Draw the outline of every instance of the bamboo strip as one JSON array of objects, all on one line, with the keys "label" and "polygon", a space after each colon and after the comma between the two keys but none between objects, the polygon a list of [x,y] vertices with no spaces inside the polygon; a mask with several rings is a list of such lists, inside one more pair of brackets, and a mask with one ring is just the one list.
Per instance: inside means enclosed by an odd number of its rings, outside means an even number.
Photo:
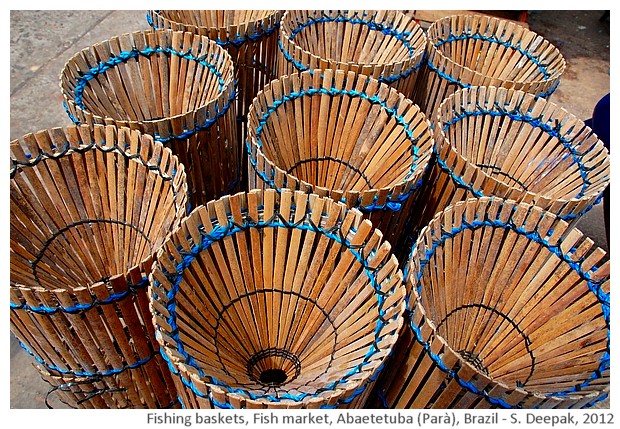
[{"label": "bamboo strip", "polygon": [[152,136],[171,150],[185,166],[192,207],[204,203],[223,194],[238,190],[241,183],[242,143],[238,141],[237,132],[233,59],[225,50],[205,37],[187,32],[167,30],[154,30],[124,34],[99,43],[76,54],[66,63],[60,77],[62,93],[70,116],[77,124],[113,124],[139,130]]}]

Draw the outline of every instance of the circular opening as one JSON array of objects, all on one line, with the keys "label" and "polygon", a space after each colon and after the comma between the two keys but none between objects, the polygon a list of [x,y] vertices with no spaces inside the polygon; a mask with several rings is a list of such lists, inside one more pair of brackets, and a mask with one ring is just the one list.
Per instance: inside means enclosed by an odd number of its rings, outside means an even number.
[{"label": "circular opening", "polygon": [[[179,32],[154,31],[163,35],[156,44],[146,32],[142,40],[126,41],[133,48],[111,53],[111,58],[101,58],[92,47],[89,56],[80,51],[70,60],[61,77],[61,87],[67,100],[86,112],[105,118],[111,118],[117,121],[135,121],[140,122],[157,121],[194,112],[222,96],[233,79],[232,63],[224,50],[215,44],[190,40],[190,45],[175,48],[174,35]],[[196,35],[193,39],[203,39]]]},{"label": "circular opening", "polygon": [[[351,382],[350,377],[364,367],[370,368],[375,349],[380,347],[385,330],[392,319],[380,320],[381,303],[372,282],[373,276],[357,258],[351,258],[350,250],[333,231],[327,237],[319,231],[322,223],[313,227],[304,223],[291,229],[279,226],[262,226],[259,235],[253,228],[237,230],[208,244],[193,260],[186,260],[187,264],[180,275],[174,308],[169,307],[169,323],[180,327],[174,346],[191,358],[191,364],[209,380],[234,391],[241,389],[254,399],[278,398],[299,401],[324,391],[331,391]],[[246,276],[230,290],[225,287],[231,266],[242,266]],[[278,263],[263,265],[260,255],[277,255]],[[292,236],[304,246],[280,246]],[[232,243],[253,245],[240,253]],[[247,258],[240,264],[238,255],[246,252]],[[262,214],[254,214],[251,222],[260,221]],[[346,275],[335,269],[346,264]],[[291,272],[281,272],[280,267],[291,267]],[[260,251],[258,259],[252,253],[254,248]],[[261,275],[253,278],[251,274],[259,271]],[[212,268],[217,259],[219,268]],[[198,285],[192,279],[202,279]]]},{"label": "circular opening", "polygon": [[285,383],[287,379],[287,374],[283,370],[275,368],[276,369],[268,369],[263,371],[260,375],[259,379],[261,383],[272,386],[278,386]]},{"label": "circular opening", "polygon": [[507,25],[504,20],[479,16],[457,16],[440,20],[429,27],[428,34],[429,40],[439,52],[459,65],[470,69],[487,77],[516,82],[537,82],[549,80],[558,77],[562,72],[564,62],[560,52],[548,42],[532,36],[532,32],[524,27]]},{"label": "circular opening", "polygon": [[301,363],[298,356],[285,349],[279,348],[267,348],[253,355],[247,362],[247,369],[250,379],[258,382],[268,387],[277,387],[287,382],[293,381],[300,375],[302,368]]},{"label": "circular opening", "polygon": [[[511,92],[502,88],[495,90],[463,90],[444,101],[439,112],[439,119],[444,125],[441,131],[443,137],[450,145],[450,149],[468,161],[469,165],[460,174],[464,174],[472,169],[479,169],[489,177],[506,186],[510,191],[499,190],[489,191],[506,198],[515,199],[527,192],[554,200],[580,199],[598,191],[608,178],[606,167],[607,161],[602,143],[595,143],[591,130],[575,118],[564,113],[562,121],[556,120],[558,106],[519,91]],[[573,119],[575,126],[563,128],[560,123],[571,123]],[[503,110],[503,104],[513,106],[509,111]],[[585,144],[592,148],[587,151],[580,149]],[[450,157],[443,152],[442,158]],[[506,193],[515,191],[513,196]]]}]

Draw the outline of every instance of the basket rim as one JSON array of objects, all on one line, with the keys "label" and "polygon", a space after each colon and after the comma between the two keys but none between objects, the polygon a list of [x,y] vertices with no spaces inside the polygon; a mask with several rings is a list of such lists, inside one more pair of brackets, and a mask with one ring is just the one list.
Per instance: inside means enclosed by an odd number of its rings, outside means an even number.
[{"label": "basket rim", "polygon": [[[260,179],[265,182],[268,178],[263,177],[257,170],[257,159],[253,159],[253,150],[274,170],[286,177],[288,183],[300,184],[299,188],[322,195],[328,195],[333,198],[335,194],[341,193],[345,195],[339,200],[348,204],[355,200],[351,207],[357,207],[365,211],[371,211],[377,209],[373,203],[369,206],[362,206],[362,201],[366,200],[367,196],[373,196],[373,202],[382,191],[388,191],[387,201],[399,201],[408,197],[422,185],[422,181],[430,165],[432,149],[435,142],[430,121],[414,102],[403,96],[398,102],[410,108],[418,109],[418,113],[411,117],[410,122],[420,114],[426,127],[416,140],[423,139],[425,135],[429,143],[428,148],[420,153],[416,160],[413,156],[410,170],[405,178],[388,186],[357,191],[350,190],[329,188],[316,185],[300,179],[277,165],[267,157],[258,142],[256,136],[256,129],[251,123],[257,115],[254,103],[248,109],[248,134],[246,142],[250,164]],[[284,78],[301,80],[303,76],[322,73],[319,68],[312,71],[306,71],[289,75]],[[254,99],[255,103],[259,96],[269,90],[275,82],[282,82],[282,78],[272,80],[262,89]],[[379,82],[377,95],[382,88],[388,88],[389,93],[395,93],[402,94],[385,83]],[[360,74],[351,77],[356,81],[363,80],[378,81],[374,79]],[[271,187],[279,190],[284,188],[277,187],[275,183],[266,182]],[[341,70],[336,70],[334,74],[346,74]],[[346,93],[342,96],[351,96]]]},{"label": "basket rim", "polygon": [[[380,63],[378,62],[360,63],[351,61],[347,62],[331,59],[324,58],[302,47],[293,40],[291,38],[288,27],[289,21],[286,20],[290,14],[288,10],[282,15],[280,33],[280,39],[278,45],[280,52],[286,57],[287,55],[292,58],[300,58],[303,54],[315,60],[319,65],[321,61],[329,62],[330,67],[334,69],[349,70],[352,66],[360,68],[367,67],[373,67],[372,73],[368,73],[383,82],[389,83],[396,82],[406,74],[419,70],[423,64],[426,51],[427,35],[418,23],[412,18],[399,11],[395,11],[397,16],[403,16],[410,21],[415,23],[414,28],[415,33],[412,32],[411,39],[419,39],[418,44],[414,48],[414,53],[404,60],[393,61]],[[290,61],[287,57],[287,61],[293,65],[297,72],[305,71],[310,69],[309,64],[298,64],[294,61]],[[385,76],[381,76],[386,68],[390,68],[400,70],[397,75]],[[305,70],[300,70],[301,66]],[[287,44],[286,48],[283,43]],[[337,11],[338,14],[342,11]]]},{"label": "basket rim", "polygon": [[[433,67],[443,72],[449,65],[452,71],[449,77],[453,83],[466,88],[473,85],[469,82],[461,82],[460,77],[465,71],[472,75],[471,81],[478,80],[482,82],[486,80],[491,80],[490,85],[526,90],[531,93],[530,88],[534,87],[539,96],[545,97],[551,94],[559,86],[560,79],[566,69],[566,60],[557,47],[545,38],[525,27],[514,22],[505,20],[500,18],[474,14],[452,14],[434,21],[427,30],[427,61],[429,68]],[[532,80],[518,80],[502,79],[485,75],[478,71],[466,66],[462,65],[444,54],[436,46],[433,41],[434,39],[433,32],[443,22],[451,20],[455,18],[474,18],[485,19],[494,22],[503,21],[515,26],[522,28],[525,33],[540,37],[547,42],[553,47],[553,51],[560,60],[560,65],[549,78]],[[457,74],[459,78],[452,77],[453,74]],[[440,60],[435,63],[435,58]],[[456,69],[459,73],[454,73]]]},{"label": "basket rim", "polygon": [[[458,359],[461,365],[467,365],[479,377],[483,378],[507,391],[519,391],[526,395],[547,399],[551,398],[560,401],[566,398],[573,399],[577,397],[598,396],[605,392],[605,388],[595,391],[583,392],[579,390],[558,392],[546,394],[521,387],[510,387],[500,379],[483,373],[461,356],[437,330],[437,325],[434,319],[428,316],[418,289],[423,286],[416,286],[428,264],[417,267],[414,263],[419,252],[424,253],[423,260],[429,260],[429,252],[433,252],[436,240],[439,248],[444,237],[450,237],[455,234],[454,230],[448,233],[444,231],[443,222],[448,212],[454,213],[454,208],[473,205],[475,209],[480,204],[487,204],[485,211],[485,221],[488,210],[495,201],[500,205],[496,221],[491,227],[495,227],[508,229],[519,235],[528,235],[535,232],[541,240],[541,246],[545,246],[550,252],[563,254],[562,263],[571,265],[572,271],[577,271],[582,281],[586,281],[589,289],[603,308],[609,305],[609,293],[599,291],[608,302],[606,302],[590,288],[590,282],[601,285],[610,280],[609,272],[599,280],[590,280],[588,275],[596,273],[597,269],[609,263],[599,260],[583,274],[580,270],[573,267],[575,263],[561,247],[565,236],[572,232],[581,233],[577,228],[570,229],[569,224],[552,213],[530,204],[496,197],[485,197],[481,198],[469,198],[458,202],[437,213],[430,222],[421,230],[408,258],[404,271],[404,276],[408,291],[407,311],[411,314],[408,329],[414,331],[415,341],[426,347],[435,337]],[[510,225],[513,216],[519,209],[529,214],[537,212],[541,218],[547,217],[552,220],[554,227],[547,232],[546,237],[541,237],[535,226],[532,232],[518,229],[525,227],[525,222],[520,226]],[[414,315],[418,310],[422,316],[418,329],[426,324],[432,331],[427,342],[418,335],[418,330],[414,326]],[[610,334],[609,316],[603,309],[601,317],[605,319],[607,334],[607,351],[599,352],[603,355],[598,362],[602,365],[601,359],[609,352]],[[500,220],[501,207],[505,204],[511,205],[511,211],[507,224]],[[502,408],[507,406],[500,397],[491,397],[486,387],[483,392],[471,392],[483,395],[488,400],[497,401]],[[435,231],[437,226],[442,237],[431,234],[433,248],[429,251],[426,231]],[[552,231],[561,225],[561,236],[555,240],[556,244],[548,243],[556,234]],[[466,224],[465,218],[466,208],[460,220],[463,224],[461,230],[478,228]],[[589,379],[575,385],[573,389],[588,382]],[[443,363],[441,356],[437,356],[442,365]],[[432,360],[439,365],[435,358],[431,356]],[[458,382],[462,387],[472,390]],[[596,250],[603,250],[593,245]],[[555,247],[557,251],[548,248]],[[456,231],[457,235],[463,231]]]},{"label": "basket rim", "polygon": [[[147,20],[152,27],[156,29],[153,17],[160,19],[168,28],[177,27],[176,30],[183,31],[188,31],[208,37],[208,35],[202,33],[220,33],[222,29],[226,31],[227,40],[223,41],[219,39],[214,40],[218,45],[223,46],[241,44],[252,38],[270,34],[279,27],[281,18],[283,14],[281,10],[262,10],[267,13],[262,17],[258,19],[224,26],[223,27],[198,25],[177,21],[165,16],[161,12],[166,12],[170,10],[149,10],[147,13]],[[247,30],[242,36],[238,32],[238,28],[243,25],[247,27],[250,24],[256,24],[261,22],[262,26],[254,27],[255,32],[252,34],[248,34]],[[231,35],[237,36],[234,40],[230,41]],[[265,26],[270,23],[274,24],[271,26]]]},{"label": "basket rim", "polygon": [[[597,137],[596,148],[608,156],[603,160],[607,167],[607,179],[594,186],[584,183],[586,189],[582,197],[562,198],[551,198],[544,194],[525,191],[491,176],[463,155],[458,152],[454,144],[445,134],[444,127],[439,125],[444,123],[442,112],[453,103],[456,97],[465,94],[477,92],[483,89],[492,89],[499,93],[507,94],[506,99],[524,100],[535,96],[527,91],[490,86],[473,86],[469,88],[461,88],[444,99],[436,111],[434,121],[436,138],[433,152],[439,160],[441,149],[453,154],[465,163],[467,167],[473,170],[479,175],[483,175],[485,183],[489,182],[502,185],[509,189],[509,199],[516,199],[515,195],[523,195],[518,199],[538,204],[540,199],[546,199],[550,201],[549,205],[555,203],[561,204],[563,207],[572,202],[581,202],[585,201],[589,203],[583,213],[571,213],[558,216],[566,221],[590,210],[602,196],[604,190],[610,182],[609,173],[610,163],[609,152],[600,139],[583,121],[559,105],[551,101],[539,98],[547,105],[566,113],[566,120],[576,120],[578,124],[582,124],[584,129],[590,130],[592,136]],[[486,196],[481,189],[474,189],[470,182],[468,189],[478,197]],[[583,171],[580,165],[579,172]],[[451,173],[450,177],[455,180]]]},{"label": "basket rim", "polygon": [[[75,114],[81,115],[88,123],[101,124],[107,124],[111,121],[119,127],[125,127],[134,128],[142,126],[148,127],[143,132],[153,135],[156,141],[163,141],[156,132],[147,132],[152,130],[158,130],[161,124],[165,124],[173,136],[167,137],[165,142],[175,138],[183,138],[174,136],[172,123],[177,121],[190,122],[197,113],[201,111],[208,112],[212,110],[217,112],[214,119],[218,119],[218,114],[223,115],[234,101],[236,94],[234,65],[232,57],[226,50],[207,37],[185,31],[179,31],[168,29],[146,29],[117,35],[78,51],[66,61],[59,75],[59,85],[64,100],[66,113],[75,124],[80,125],[81,121]],[[76,103],[74,97],[74,91],[68,92],[64,89],[64,84],[74,80],[68,78],[67,72],[71,64],[75,64],[75,60],[80,57],[82,51],[86,50],[92,52],[95,46],[122,37],[130,37],[133,42],[134,35],[162,34],[169,34],[167,40],[171,40],[173,34],[190,34],[193,39],[200,39],[201,43],[211,44],[218,52],[218,56],[223,57],[223,71],[227,71],[227,77],[223,81],[216,97],[211,99],[192,110],[163,118],[139,120],[133,119],[116,119],[111,116],[98,114]],[[94,74],[106,74],[105,69]],[[185,131],[185,133],[199,131],[197,129]],[[100,60],[99,64],[104,63]]]},{"label": "basket rim", "polygon": [[[41,132],[47,132],[53,130],[82,129],[94,138],[90,144],[78,146],[79,151],[69,149],[64,152],[66,156],[85,150],[101,150],[106,153],[102,148],[106,148],[106,142],[101,143],[96,141],[94,137],[98,129],[103,135],[106,129],[114,129],[117,134],[121,132],[137,134],[139,139],[143,136],[152,148],[160,147],[160,151],[168,153],[169,162],[174,165],[173,174],[169,179],[171,183],[171,190],[173,194],[175,210],[175,218],[169,230],[161,240],[160,247],[180,225],[187,210],[187,204],[188,188],[184,163],[180,163],[177,156],[172,153],[171,149],[154,140],[152,136],[138,130],[112,125],[105,125],[95,124],[92,128],[87,125],[76,125],[72,124],[64,127],[39,130],[35,133],[30,133],[20,138],[12,140],[11,144],[18,144],[24,137]],[[121,273],[114,273],[109,276],[110,281],[119,277],[127,278],[132,273],[137,271],[143,273],[148,271],[153,258],[159,248],[154,248],[153,253],[148,255]],[[51,289],[40,285],[28,285],[18,282],[11,282],[10,288],[25,288],[37,291],[41,288],[45,291],[62,290],[70,292],[84,289],[89,291],[100,283],[108,284],[109,282],[99,281],[87,284],[83,284],[67,289],[55,288]],[[147,159],[143,161],[139,146],[137,153],[132,153],[131,148],[122,149],[115,143],[112,150],[117,153],[123,153],[128,154],[128,161],[137,162],[132,155],[137,155],[147,168],[147,174],[153,174]],[[17,164],[11,156],[13,167],[16,175],[18,168],[31,167],[36,167],[39,157],[31,164],[21,162]],[[59,147],[49,158],[56,159],[65,150]],[[159,172],[160,177],[165,177]]]},{"label": "basket rim", "polygon": [[[209,389],[216,388],[225,391],[227,397],[234,397],[244,400],[252,400],[263,404],[289,400],[296,403],[308,403],[328,392],[328,397],[336,396],[340,398],[347,392],[353,390],[357,391],[369,382],[371,378],[378,376],[385,363],[387,356],[385,352],[390,350],[396,343],[403,324],[403,316],[405,308],[405,286],[403,280],[402,273],[392,253],[383,256],[383,261],[392,265],[391,271],[397,280],[388,292],[378,292],[371,282],[370,286],[375,288],[374,296],[395,296],[397,300],[388,307],[397,312],[383,323],[381,329],[376,328],[375,333],[384,329],[389,330],[381,338],[382,345],[376,345],[371,357],[364,359],[364,365],[359,364],[349,373],[343,373],[340,381],[333,383],[335,387],[325,388],[321,394],[300,393],[300,398],[274,397],[267,394],[256,394],[243,387],[228,386],[217,382],[212,375],[205,374],[204,378],[196,378]],[[172,372],[176,375],[181,375],[181,381],[197,393],[195,389],[183,379],[181,372],[193,375],[198,368],[180,358],[181,352],[177,347],[173,347],[172,340],[175,346],[181,344],[180,339],[170,337],[170,342],[162,337],[162,328],[155,320],[155,315],[161,313],[152,305],[155,301],[167,308],[170,299],[166,297],[158,298],[155,288],[159,282],[155,278],[155,273],[160,272],[172,282],[168,276],[167,272],[160,261],[166,260],[166,246],[173,246],[173,235],[184,235],[183,226],[193,229],[202,221],[194,221],[194,218],[199,218],[201,212],[208,215],[205,206],[199,206],[190,213],[182,222],[178,229],[167,239],[165,244],[159,250],[150,275],[150,285],[148,290],[151,310],[154,316],[154,322],[157,339],[162,349],[168,352],[163,354]],[[343,221],[351,215],[358,220],[362,219],[362,213],[354,208],[348,210],[342,202],[334,202],[340,209],[340,215],[337,216],[336,225],[341,225]],[[215,201],[227,202],[229,198],[254,194],[259,196],[258,201],[265,201],[259,195],[269,193],[277,196],[276,190],[270,189],[265,191],[255,190],[248,192],[241,192],[232,196],[225,196]],[[352,247],[346,246],[354,255],[356,260],[364,266],[374,256],[370,255],[357,255]],[[327,234],[330,240],[338,241],[335,233],[324,230],[318,225],[314,225],[311,229],[317,233]],[[282,226],[277,221],[271,226],[271,220],[267,220],[260,227],[266,226],[276,228],[288,227],[301,228],[297,223]],[[179,265],[190,265],[185,255],[182,263],[175,267],[177,273],[171,275],[181,279],[183,274],[179,272]],[[308,196],[305,211],[306,215],[312,213],[310,196]],[[247,229],[255,228],[254,222],[260,223],[260,220],[254,220],[248,217]],[[286,188],[282,192],[291,195],[307,195],[300,191],[294,192]],[[356,233],[357,229],[354,222],[348,229],[347,235]],[[235,234],[245,230],[235,224],[231,234]],[[208,242],[203,250],[199,245],[196,249],[198,255],[212,245]],[[211,225],[215,227],[220,225],[219,219],[211,219]],[[380,284],[388,284],[392,281],[389,274]],[[294,215],[297,210],[293,204],[289,209],[290,215]],[[312,194],[317,199],[334,201],[329,198]],[[231,235],[226,235],[222,237],[218,235],[214,241],[220,241]],[[274,208],[274,213],[280,213],[280,202]],[[363,275],[370,277],[371,273],[365,267]],[[226,213],[228,223],[232,218],[232,213]],[[388,243],[381,240],[375,245],[378,249],[382,243]],[[341,244],[349,243],[346,236]],[[371,225],[369,220],[362,220],[365,223]],[[196,246],[188,242],[192,249]],[[372,226],[370,237],[375,229]],[[171,318],[174,312],[169,310]],[[380,320],[379,313],[376,320]],[[194,370],[186,370],[190,367]],[[360,390],[355,396],[361,393]]]}]

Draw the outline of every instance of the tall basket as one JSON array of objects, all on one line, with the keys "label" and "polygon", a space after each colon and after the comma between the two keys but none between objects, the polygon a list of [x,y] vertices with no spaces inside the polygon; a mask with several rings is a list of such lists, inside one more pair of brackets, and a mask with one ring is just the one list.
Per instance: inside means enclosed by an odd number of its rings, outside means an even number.
[{"label": "tall basket", "polygon": [[[350,208],[359,208],[384,235],[395,249],[403,249],[405,226],[413,213],[415,201],[430,158],[433,141],[430,125],[417,106],[393,88],[372,78],[340,70],[334,71],[327,69],[322,74],[306,72],[283,77],[270,83],[255,99],[248,118],[248,148],[250,167],[250,186],[258,188],[297,189],[342,201]],[[406,251],[399,259],[409,256]]]},{"label": "tall basket", "polygon": [[451,204],[471,197],[494,196],[535,204],[572,224],[599,202],[610,179],[609,153],[597,136],[580,120],[562,108],[546,100],[524,92],[491,87],[478,87],[460,90],[446,99],[439,109],[435,118],[435,145],[431,171],[421,198],[421,210],[417,219],[417,231],[425,226],[435,214]]},{"label": "tall basket", "polygon": [[434,116],[441,102],[458,89],[476,86],[494,86],[520,90],[542,97],[547,97],[553,93],[559,84],[566,65],[563,57],[556,47],[541,36],[514,22],[486,16],[470,15],[452,15],[435,21],[427,30],[427,60],[413,99],[429,117]]},{"label": "tall basket", "polygon": [[72,407],[147,408],[163,408],[176,405],[176,391],[165,361],[160,356],[149,311],[147,291],[148,278],[155,253],[186,212],[187,189],[184,168],[168,149],[136,130],[97,125],[92,129],[85,125],[41,131],[11,142],[10,261],[10,316],[11,330],[26,351],[32,355],[49,381],[56,380],[54,386],[75,386]]},{"label": "tall basket", "polygon": [[234,72],[232,59],[226,51],[205,37],[177,31],[161,30],[138,32],[114,37],[78,52],[67,62],[61,74],[60,83],[68,114],[76,124],[113,124],[138,129],[155,137],[155,140],[169,147],[186,169],[191,206],[196,206],[227,193],[240,190],[242,148],[238,141],[236,127]]},{"label": "tall basket", "polygon": [[160,252],[151,277],[151,305],[159,341],[172,369],[184,408],[305,408],[362,407],[401,329],[404,306],[404,285],[397,261],[381,234],[356,210],[347,211],[344,204],[297,191],[253,190],[214,201],[193,211]]},{"label": "tall basket", "polygon": [[[164,28],[195,33],[213,40],[230,54],[234,65],[237,88],[236,104],[238,145],[243,149],[243,143],[247,135],[247,112],[256,94],[271,80],[277,78],[277,50],[278,34],[282,11],[276,10],[152,10],[147,12],[147,20],[153,28]],[[247,189],[247,177],[243,177],[247,172],[247,157],[243,156],[240,169],[242,185],[240,189]]]},{"label": "tall basket", "polygon": [[423,231],[412,253],[406,270],[409,322],[402,334],[382,378],[377,382],[380,401],[375,402],[391,408],[584,408],[606,398],[609,392],[610,370],[610,264],[603,250],[595,247],[593,241],[552,214],[532,205],[487,197],[459,202],[437,215]]},{"label": "tall basket", "polygon": [[423,30],[414,20],[400,12],[383,10],[379,11],[336,10],[330,11],[291,11],[284,12],[281,25],[278,66],[279,76],[289,75],[296,72],[331,69],[349,71],[368,76],[390,85],[410,98],[416,85],[419,72],[423,62],[426,45],[426,37]]}]

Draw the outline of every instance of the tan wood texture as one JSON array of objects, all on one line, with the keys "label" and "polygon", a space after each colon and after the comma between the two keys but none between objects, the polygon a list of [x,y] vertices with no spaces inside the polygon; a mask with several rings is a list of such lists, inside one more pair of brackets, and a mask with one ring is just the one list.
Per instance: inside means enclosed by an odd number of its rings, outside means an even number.
[{"label": "tan wood texture", "polygon": [[153,258],[169,233],[178,226],[186,211],[187,189],[184,168],[170,152],[149,136],[127,128],[97,125],[93,129],[85,125],[41,131],[11,142],[11,257],[10,261],[11,299],[11,330],[37,360],[39,370],[66,402],[72,407],[157,408],[173,406],[176,401],[174,386],[165,361],[158,355],[146,291]]},{"label": "tan wood texture", "polygon": [[113,124],[138,129],[153,136],[171,150],[185,167],[189,189],[189,201],[193,207],[230,192],[241,190],[241,164],[244,160],[242,146],[237,137],[235,93],[235,71],[232,57],[214,42],[203,36],[187,32],[167,30],[153,30],[120,35],[96,44],[77,53],[67,62],[60,76],[60,86],[69,113],[73,121],[79,124]]},{"label": "tan wood texture", "polygon": [[408,264],[406,282],[409,299],[410,321],[395,347],[392,359],[377,383],[378,392],[370,404],[394,408],[498,408],[512,407],[568,408],[589,406],[609,392],[609,261],[604,252],[578,230],[569,228],[567,223],[538,207],[513,201],[486,197],[458,202],[437,214],[423,231],[415,246]]},{"label": "tan wood texture", "polygon": [[193,211],[163,246],[151,277],[151,308],[162,349],[170,361],[184,406],[211,408],[230,406],[237,408],[315,408],[320,406],[363,407],[380,367],[395,342],[402,324],[404,305],[404,286],[396,258],[391,253],[391,247],[360,213],[330,199],[284,189],[279,193],[272,189],[257,190],[225,197]]}]

